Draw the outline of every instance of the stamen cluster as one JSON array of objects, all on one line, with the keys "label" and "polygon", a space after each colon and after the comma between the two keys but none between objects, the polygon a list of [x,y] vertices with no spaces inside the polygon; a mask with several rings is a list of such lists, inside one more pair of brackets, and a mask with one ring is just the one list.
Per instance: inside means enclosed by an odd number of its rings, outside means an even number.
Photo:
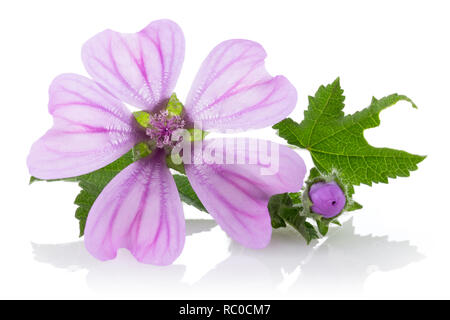
[{"label": "stamen cluster", "polygon": [[154,141],[157,148],[174,147],[178,143],[182,141],[182,135],[177,139],[172,140],[172,135],[176,130],[184,128],[185,122],[180,116],[171,116],[167,110],[163,110],[158,113],[151,115],[150,116],[148,127],[146,130],[146,133],[152,141]]}]

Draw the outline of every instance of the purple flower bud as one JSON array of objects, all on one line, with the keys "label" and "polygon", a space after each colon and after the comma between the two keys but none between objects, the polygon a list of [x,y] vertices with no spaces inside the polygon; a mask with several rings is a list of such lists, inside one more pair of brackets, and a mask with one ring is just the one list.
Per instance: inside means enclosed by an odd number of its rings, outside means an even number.
[{"label": "purple flower bud", "polygon": [[342,211],[345,206],[346,202],[346,197],[344,193],[338,184],[334,182],[317,182],[310,187],[309,193],[309,197],[313,205],[312,205],[311,209],[312,211],[325,217],[325,218],[329,218],[333,217],[337,215]]}]

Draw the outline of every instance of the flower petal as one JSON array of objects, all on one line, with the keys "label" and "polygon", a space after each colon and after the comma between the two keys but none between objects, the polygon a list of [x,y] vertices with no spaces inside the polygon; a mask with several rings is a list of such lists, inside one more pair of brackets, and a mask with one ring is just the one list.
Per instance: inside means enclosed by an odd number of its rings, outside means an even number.
[{"label": "flower petal", "polygon": [[180,254],[184,246],[185,234],[185,224],[182,207],[176,186],[172,176],[165,163],[164,152],[158,151],[154,155],[142,159],[130,165],[116,176],[105,188],[95,202],[92,207],[87,220],[85,232],[85,244],[87,249],[92,255],[101,260],[114,259],[119,248],[128,248],[138,261],[150,264],[163,265],[171,264]]},{"label": "flower petal", "polygon": [[295,89],[285,77],[281,76],[272,77],[266,70],[264,64],[266,53],[260,44],[246,40],[228,40],[215,47],[203,63],[190,90],[185,107],[189,118],[191,122],[200,122],[203,128],[209,130],[241,129],[260,128],[272,125],[285,118],[294,109],[297,99],[297,94]]},{"label": "flower petal", "polygon": [[121,100],[137,107],[150,111],[167,100],[173,91],[183,63],[185,46],[183,33],[177,24],[169,20],[159,20],[153,22],[136,34],[124,34],[108,30],[103,31],[87,41],[83,47],[82,54],[83,61],[89,74]]},{"label": "flower petal", "polygon": [[88,173],[103,167],[117,159],[131,149],[138,139],[133,123],[133,116],[121,102],[107,93],[92,81],[82,76],[71,74],[65,74],[56,78],[51,85],[49,91],[49,113],[53,115],[54,121],[53,127],[42,137],[32,145],[27,161],[30,174],[42,179],[52,179],[72,177]]},{"label": "flower petal", "polygon": [[[298,192],[301,188],[306,171],[305,163],[294,151],[287,147],[263,140],[236,138],[232,139],[222,138],[203,141],[203,146],[194,148],[191,153],[193,160],[191,164],[185,164],[186,173],[193,188],[205,207],[218,223],[233,239],[250,248],[261,248],[266,246],[270,240],[271,232],[271,223],[267,206],[269,198],[275,194],[287,192]],[[211,154],[215,161],[211,161]],[[202,154],[198,151],[202,149]]]}]

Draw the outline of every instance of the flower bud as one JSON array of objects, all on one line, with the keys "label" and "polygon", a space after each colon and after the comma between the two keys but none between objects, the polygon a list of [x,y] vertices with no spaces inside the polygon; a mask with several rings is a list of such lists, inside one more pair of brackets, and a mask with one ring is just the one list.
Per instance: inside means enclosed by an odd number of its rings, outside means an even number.
[{"label": "flower bud", "polygon": [[346,204],[346,197],[343,191],[339,185],[335,182],[318,182],[310,186],[309,192],[309,197],[312,203],[311,209],[312,211],[325,217],[326,218],[330,218],[335,216],[339,214],[344,208]]}]

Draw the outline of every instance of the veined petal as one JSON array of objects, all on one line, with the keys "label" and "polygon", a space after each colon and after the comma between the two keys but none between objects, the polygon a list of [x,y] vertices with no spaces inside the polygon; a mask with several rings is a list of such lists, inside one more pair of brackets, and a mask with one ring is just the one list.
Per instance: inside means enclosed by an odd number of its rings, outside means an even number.
[{"label": "veined petal", "polygon": [[266,53],[260,44],[246,40],[228,40],[215,47],[203,63],[193,83],[185,105],[188,117],[191,122],[200,122],[203,128],[209,130],[241,129],[260,128],[272,125],[284,119],[294,108],[297,100],[297,94],[295,89],[285,77],[281,76],[272,77],[266,70],[264,64]]},{"label": "veined petal", "polygon": [[145,28],[136,34],[126,34],[115,32],[111,30],[106,30],[98,34],[86,42],[82,50],[82,56],[85,67],[90,75],[120,99],[125,102],[148,111],[152,111],[169,98],[174,88],[180,72],[184,58],[185,43],[183,34],[178,25],[169,20],[159,20],[151,23]]},{"label": "veined petal", "polygon": [[56,78],[51,85],[49,91],[49,113],[53,116],[54,122],[53,126],[46,134],[33,144],[27,162],[30,174],[41,179],[52,179],[72,177],[88,173],[103,167],[117,159],[131,149],[138,139],[138,134],[134,128],[132,114],[121,102],[100,88],[96,83],[82,76],[73,74],[65,74]]},{"label": "veined petal", "polygon": [[186,173],[193,188],[204,206],[231,238],[250,248],[261,248],[266,246],[270,240],[272,227],[267,207],[269,199],[272,195],[287,192],[297,192],[301,189],[306,171],[306,167],[301,157],[289,148],[272,142],[262,140],[237,138],[231,139],[224,138],[203,141],[203,145],[199,147],[194,147],[191,153],[193,162],[185,165]]},{"label": "veined petal", "polygon": [[87,220],[85,232],[85,244],[87,249],[92,255],[101,260],[107,260],[115,258],[118,248],[126,248],[141,262],[158,265],[169,265],[179,256],[183,248],[185,239],[185,224],[181,203],[175,183],[165,162],[164,151],[158,151],[154,155],[142,159],[130,165],[116,176],[105,188],[93,204]]}]

